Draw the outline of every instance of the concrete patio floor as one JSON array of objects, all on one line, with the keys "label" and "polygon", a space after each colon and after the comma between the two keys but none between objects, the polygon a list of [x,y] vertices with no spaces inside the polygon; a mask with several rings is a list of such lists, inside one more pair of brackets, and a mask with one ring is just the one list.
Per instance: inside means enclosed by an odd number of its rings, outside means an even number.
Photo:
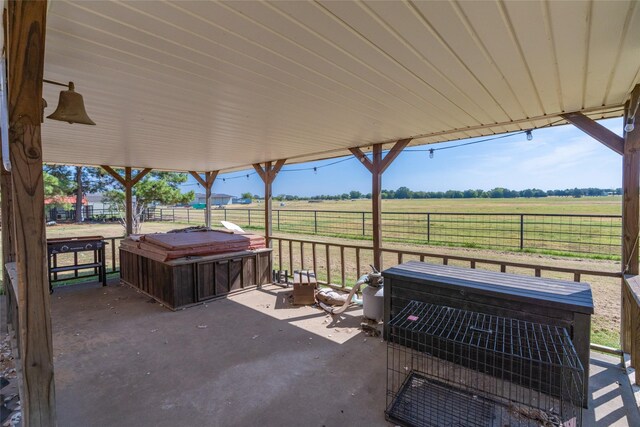
[{"label": "concrete patio floor", "polygon": [[[358,330],[362,312],[356,308],[335,321],[313,307],[293,307],[286,301],[290,291],[276,286],[269,286],[173,313],[130,287],[116,284],[104,288],[94,283],[58,288],[52,295],[52,307],[58,424],[65,426],[384,426],[386,345],[380,338],[368,337]],[[585,426],[639,426],[640,422],[631,389],[625,381],[624,372],[616,358],[593,353],[592,357],[590,410],[585,411]]]}]

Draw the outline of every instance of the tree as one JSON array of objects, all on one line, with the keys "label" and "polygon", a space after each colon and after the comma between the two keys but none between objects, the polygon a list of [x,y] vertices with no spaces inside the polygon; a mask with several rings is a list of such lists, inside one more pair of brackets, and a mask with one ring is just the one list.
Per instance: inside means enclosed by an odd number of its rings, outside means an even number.
[{"label": "tree", "polygon": [[[191,202],[196,194],[192,191],[183,194],[178,186],[187,181],[187,175],[183,173],[161,172],[151,172],[133,187],[133,195],[135,199],[133,210],[133,232],[137,234],[141,232],[141,222],[144,214],[151,205],[158,204],[171,205]],[[119,189],[113,189],[104,193],[103,201],[106,203],[118,208],[121,213],[121,222],[125,227],[124,213],[126,212],[125,201],[125,192]]]},{"label": "tree", "polygon": [[395,198],[398,199],[407,199],[411,198],[412,192],[408,187],[402,187],[398,188],[395,192]]},{"label": "tree", "polygon": [[246,193],[242,193],[241,196],[242,199],[249,199],[249,200],[253,199],[253,196],[251,192],[244,192]]},{"label": "tree", "polygon": [[45,171],[43,173],[44,189],[45,197],[50,198],[66,194],[66,190],[62,185],[59,179],[55,176],[50,174]]},{"label": "tree", "polygon": [[82,222],[82,201],[85,194],[96,192],[105,187],[112,186],[116,183],[111,177],[105,176],[100,168],[76,166],[44,165],[44,171],[58,180],[58,185],[52,190],[60,192],[57,194],[48,193],[45,186],[45,197],[51,197],[58,195],[76,196],[75,211],[76,222]]},{"label": "tree", "polygon": [[363,197],[362,193],[358,191],[354,190],[353,190],[351,191],[350,192],[350,198],[353,199],[359,199]]}]

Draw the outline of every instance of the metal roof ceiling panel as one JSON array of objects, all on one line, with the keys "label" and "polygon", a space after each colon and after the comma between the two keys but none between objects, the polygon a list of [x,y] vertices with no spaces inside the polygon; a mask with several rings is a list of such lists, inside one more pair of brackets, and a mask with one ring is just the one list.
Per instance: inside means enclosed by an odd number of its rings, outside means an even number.
[{"label": "metal roof ceiling panel", "polygon": [[[579,109],[599,117],[620,116],[620,107],[640,77],[640,14],[637,2],[422,2],[400,1],[376,2],[217,2],[53,1],[48,18],[45,78],[74,82],[97,126],[86,127],[47,120],[43,127],[44,161],[59,163],[104,164],[177,170],[235,170],[257,162],[286,158],[294,162],[348,154],[347,148],[417,136],[412,145],[506,132],[549,124],[560,113]],[[52,109],[59,88],[45,86],[44,94]]]}]

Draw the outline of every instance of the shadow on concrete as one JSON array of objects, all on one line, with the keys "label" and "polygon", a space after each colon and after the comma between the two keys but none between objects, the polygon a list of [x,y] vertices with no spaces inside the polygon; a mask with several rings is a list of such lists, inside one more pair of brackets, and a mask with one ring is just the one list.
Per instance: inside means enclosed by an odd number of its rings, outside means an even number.
[{"label": "shadow on concrete", "polygon": [[[242,426],[252,425],[271,426],[307,425],[314,426],[385,426],[386,344],[379,339],[365,337],[358,329],[362,311],[354,306],[342,315],[332,317],[313,307],[277,308],[278,300],[291,291],[273,286],[245,293],[175,312],[166,309],[128,286],[114,285],[105,287],[84,284],[55,291],[52,297],[56,391],[60,426],[152,426],[199,425]],[[590,410],[584,412],[584,426],[640,425],[631,393],[623,387],[624,372],[614,357],[592,354]]]}]

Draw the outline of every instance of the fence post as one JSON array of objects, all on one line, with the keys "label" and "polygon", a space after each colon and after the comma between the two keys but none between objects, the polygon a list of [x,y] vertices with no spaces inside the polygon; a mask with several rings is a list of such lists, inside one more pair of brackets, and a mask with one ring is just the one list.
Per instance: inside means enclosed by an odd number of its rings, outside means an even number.
[{"label": "fence post", "polygon": [[189,214],[190,209],[187,209],[187,221],[189,225],[190,223],[190,212]]},{"label": "fence post", "polygon": [[365,226],[365,212],[362,212],[362,236],[364,236],[366,235]]},{"label": "fence post", "polygon": [[520,214],[520,250],[523,250],[524,248],[524,214]]},{"label": "fence post", "polygon": [[427,241],[429,244],[430,240],[431,225],[430,222],[430,213],[427,213]]},{"label": "fence post", "polygon": [[172,211],[172,222],[175,222],[175,208],[173,208]]},{"label": "fence post", "polygon": [[248,211],[248,225],[250,228],[251,224],[251,211],[250,209],[246,210]]},{"label": "fence post", "polygon": [[227,212],[225,207],[224,212],[224,220],[227,221]]},{"label": "fence post", "polygon": [[280,212],[279,210],[275,211],[277,212],[277,230],[280,231]]},{"label": "fence post", "polygon": [[160,212],[160,220],[162,223],[163,219],[163,210],[161,207]]},{"label": "fence post", "polygon": [[318,211],[314,210],[314,230],[315,234],[318,234],[318,229],[317,216],[317,212]]}]

